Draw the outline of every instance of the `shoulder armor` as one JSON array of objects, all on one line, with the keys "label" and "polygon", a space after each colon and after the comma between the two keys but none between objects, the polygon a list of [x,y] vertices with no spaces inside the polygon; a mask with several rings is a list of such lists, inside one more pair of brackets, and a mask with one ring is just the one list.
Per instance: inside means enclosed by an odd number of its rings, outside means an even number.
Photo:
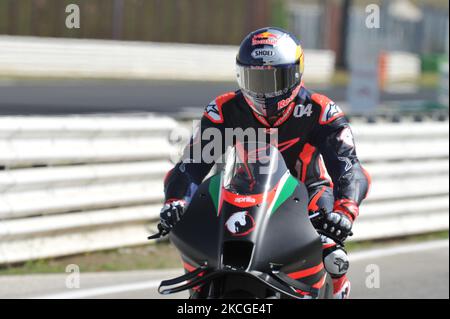
[{"label": "shoulder armor", "polygon": [[313,93],[311,99],[321,107],[321,111],[319,119],[319,123],[322,125],[331,123],[336,119],[344,116],[342,109],[334,102],[326,96],[318,93]]},{"label": "shoulder armor", "polygon": [[224,121],[223,113],[222,108],[224,104],[235,97],[235,92],[228,92],[217,97],[207,105],[206,110],[205,108],[204,116],[214,123],[223,123]]}]

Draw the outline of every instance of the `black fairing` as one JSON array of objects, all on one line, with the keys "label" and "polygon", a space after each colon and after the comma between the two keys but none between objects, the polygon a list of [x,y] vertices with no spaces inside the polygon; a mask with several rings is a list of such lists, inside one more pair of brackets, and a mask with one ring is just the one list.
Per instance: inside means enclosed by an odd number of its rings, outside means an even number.
[{"label": "black fairing", "polygon": [[305,185],[299,183],[292,196],[283,203],[270,217],[267,222],[266,226],[262,228],[260,232],[255,231],[254,241],[255,245],[255,250],[250,269],[266,272],[270,270],[269,263],[283,265],[282,270],[288,272],[317,265],[322,261],[322,245],[319,236],[309,220],[307,208],[309,199]]},{"label": "black fairing", "polygon": [[217,216],[216,209],[208,192],[210,178],[199,186],[188,208],[182,218],[176,225],[170,234],[170,240],[178,249],[184,258],[198,265],[202,264],[206,260],[209,266],[219,269],[222,249],[223,223]]},{"label": "black fairing", "polygon": [[[308,195],[306,187],[300,182],[291,196],[270,216],[267,212],[267,206],[263,204],[245,209],[255,219],[255,229],[246,236],[235,236],[226,229],[225,223],[232,214],[244,209],[224,202],[219,217],[208,190],[211,179],[207,179],[198,189],[182,219],[171,232],[170,239],[182,254],[183,258],[196,266],[208,262],[209,267],[220,269],[229,267],[265,272],[269,272],[272,263],[287,273],[317,265],[322,261],[321,242],[319,237],[309,220],[307,211]],[[253,245],[252,255],[243,251],[248,249],[249,245]],[[242,243],[242,254],[240,254],[240,243]],[[236,260],[240,258],[249,260]],[[225,255],[222,255],[225,247]],[[234,242],[231,246],[229,242]]]}]

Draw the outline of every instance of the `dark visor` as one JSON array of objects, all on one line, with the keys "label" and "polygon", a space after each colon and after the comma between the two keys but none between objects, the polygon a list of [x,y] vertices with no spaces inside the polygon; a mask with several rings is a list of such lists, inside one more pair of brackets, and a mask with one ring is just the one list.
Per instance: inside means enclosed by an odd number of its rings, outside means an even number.
[{"label": "dark visor", "polygon": [[290,88],[299,82],[300,76],[299,64],[267,69],[242,66],[238,64],[236,67],[237,69],[237,76],[240,87],[254,94],[260,95],[271,94]]}]

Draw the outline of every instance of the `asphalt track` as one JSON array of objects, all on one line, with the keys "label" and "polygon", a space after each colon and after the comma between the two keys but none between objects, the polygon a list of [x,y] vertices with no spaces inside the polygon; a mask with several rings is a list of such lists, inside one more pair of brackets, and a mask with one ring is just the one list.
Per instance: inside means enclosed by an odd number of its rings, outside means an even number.
[{"label": "asphalt track", "polygon": [[[350,254],[351,267],[349,273],[352,284],[351,298],[362,299],[406,299],[449,298],[449,240],[445,239],[420,243],[408,243],[392,246],[382,246],[378,248],[362,251],[354,252]],[[80,289],[69,289],[65,286],[67,274],[37,275],[7,276],[0,277],[0,298],[55,298],[59,299],[74,298],[131,298],[146,299],[163,298],[157,292],[157,288],[161,280],[170,278],[181,274],[181,270],[165,270],[161,271],[138,271],[106,273],[81,273],[80,280]],[[169,298],[186,298],[186,293],[180,293]],[[376,275],[378,279],[372,280]]]},{"label": "asphalt track", "polygon": [[[206,82],[184,81],[99,81],[87,80],[83,81],[57,80],[26,81],[0,80],[0,115],[73,114],[139,112],[155,112],[173,115],[183,113],[200,114],[202,109],[216,96],[223,93],[237,88],[235,82]],[[436,89],[421,89],[407,86],[395,88],[388,92],[383,92],[380,97],[380,103],[404,103],[408,101],[434,101],[436,97]],[[327,87],[310,86],[310,88],[327,95],[337,102],[345,101],[347,92],[345,86]]]}]

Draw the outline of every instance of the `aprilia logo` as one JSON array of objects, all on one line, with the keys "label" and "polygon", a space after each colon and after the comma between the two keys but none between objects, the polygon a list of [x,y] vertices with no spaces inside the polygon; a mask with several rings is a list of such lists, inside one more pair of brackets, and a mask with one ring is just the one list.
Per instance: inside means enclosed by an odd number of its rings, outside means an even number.
[{"label": "aprilia logo", "polygon": [[255,198],[249,197],[238,197],[236,198],[235,198],[234,202],[239,203],[244,203],[242,202],[250,203],[254,203],[256,202]]}]

